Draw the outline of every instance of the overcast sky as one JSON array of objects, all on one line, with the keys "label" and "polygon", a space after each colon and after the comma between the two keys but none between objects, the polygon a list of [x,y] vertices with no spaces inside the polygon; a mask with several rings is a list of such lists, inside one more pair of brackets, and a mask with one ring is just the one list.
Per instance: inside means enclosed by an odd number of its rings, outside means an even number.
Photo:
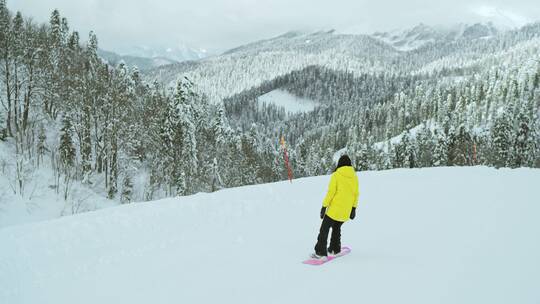
[{"label": "overcast sky", "polygon": [[416,25],[421,22],[432,25],[444,25],[461,22],[472,22],[494,19],[500,22],[521,25],[527,22],[540,20],[540,9],[539,0],[496,0],[488,1],[466,0],[436,1],[428,0],[263,0],[7,0],[9,9],[18,10],[40,22],[46,22],[52,9],[56,8],[68,19],[71,29],[77,29],[84,38],[91,29],[97,33],[101,48],[116,51],[139,45],[173,47],[180,43],[186,43],[192,47],[220,51],[252,41],[271,37],[292,30],[312,30],[332,28],[342,32],[355,33],[370,33],[380,30],[389,30]]}]

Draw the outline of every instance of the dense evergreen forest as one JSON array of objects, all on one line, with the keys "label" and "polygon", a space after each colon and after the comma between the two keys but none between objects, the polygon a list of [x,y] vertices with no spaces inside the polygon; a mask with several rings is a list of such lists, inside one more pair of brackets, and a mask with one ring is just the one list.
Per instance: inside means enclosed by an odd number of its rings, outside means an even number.
[{"label": "dense evergreen forest", "polygon": [[[225,99],[226,108],[238,127],[245,130],[251,128],[256,129],[262,138],[286,135],[295,146],[292,157],[296,162],[296,171],[303,176],[326,174],[332,167],[332,161],[329,157],[336,151],[346,147],[360,170],[375,170],[404,167],[411,168],[415,167],[481,165],[500,167],[540,167],[538,118],[540,103],[540,63],[532,73],[519,78],[516,70],[509,73],[502,70],[493,70],[485,75],[476,75],[466,81],[447,81],[447,75],[402,77],[384,75],[380,76],[364,75],[357,77],[350,73],[334,71],[318,67],[309,67],[301,71],[295,71],[259,87]],[[261,108],[257,103],[257,97],[276,88],[284,88],[297,95],[319,101],[323,105],[313,112],[287,116],[283,109],[270,105]]]}]

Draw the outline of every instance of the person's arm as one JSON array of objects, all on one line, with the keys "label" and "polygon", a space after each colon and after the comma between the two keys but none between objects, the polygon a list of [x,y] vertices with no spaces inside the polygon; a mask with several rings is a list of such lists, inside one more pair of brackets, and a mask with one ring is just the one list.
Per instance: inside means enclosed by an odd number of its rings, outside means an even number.
[{"label": "person's arm", "polygon": [[337,183],[336,179],[335,174],[332,174],[328,188],[328,190],[323,202],[323,207],[325,208],[329,206],[333,199],[336,193],[337,187]]},{"label": "person's arm", "polygon": [[358,204],[359,192],[359,185],[357,177],[356,180],[356,185],[354,195],[353,208],[356,208]]},{"label": "person's arm", "polygon": [[350,215],[350,219],[352,220],[355,218],[356,214],[356,210],[358,203],[359,191],[358,180],[356,177],[356,184],[354,189],[353,198],[354,196],[353,205]]}]

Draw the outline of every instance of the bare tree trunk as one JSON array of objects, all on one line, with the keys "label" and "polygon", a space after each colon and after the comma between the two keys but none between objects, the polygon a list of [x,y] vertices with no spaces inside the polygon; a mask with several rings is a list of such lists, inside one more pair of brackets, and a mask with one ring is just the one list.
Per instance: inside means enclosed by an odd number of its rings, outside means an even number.
[{"label": "bare tree trunk", "polygon": [[64,188],[63,195],[64,201],[67,201],[68,198],[72,187],[73,181],[73,173],[69,172],[72,170],[68,169],[65,174],[64,179]]},{"label": "bare tree trunk", "polygon": [[101,173],[102,171],[102,146],[100,143],[103,137],[102,133],[101,136],[99,130],[98,116],[94,108],[93,119],[93,125],[95,137],[94,140],[94,149],[96,157],[96,161],[95,164],[94,169],[97,173]]},{"label": "bare tree trunk", "polygon": [[87,174],[91,171],[91,157],[92,159],[91,150],[91,145],[92,147],[91,138],[90,113],[89,108],[86,104],[83,111],[82,126],[82,135],[81,150],[82,162],[83,160],[82,169],[82,173],[84,177]]},{"label": "bare tree trunk", "polygon": [[109,173],[108,158],[109,157],[105,156],[104,162],[106,165],[104,166],[105,170],[105,187],[107,190],[109,183],[109,177],[108,179]]},{"label": "bare tree trunk", "polygon": [[10,71],[9,62],[7,58],[4,58],[5,67],[4,76],[5,77],[6,95],[8,104],[7,115],[7,130],[8,136],[12,137],[13,135],[11,124],[12,107],[10,79],[11,75],[10,76]]},{"label": "bare tree trunk", "polygon": [[109,186],[109,198],[111,198],[112,199],[117,192],[118,172],[118,153],[117,140],[117,136],[115,135],[116,131],[114,129],[117,127],[113,127],[113,133],[111,139],[111,153],[110,172],[109,179],[110,177]]},{"label": "bare tree trunk", "polygon": [[15,133],[19,135],[19,99],[20,87],[18,78],[17,65],[15,65],[14,76],[14,87],[15,91],[14,100],[14,121]]},{"label": "bare tree trunk", "polygon": [[22,121],[22,125],[23,133],[26,133],[27,128],[28,124],[29,110],[32,93],[33,88],[32,83],[33,85],[33,67],[29,67],[29,80],[26,93],[24,97],[24,107]]}]

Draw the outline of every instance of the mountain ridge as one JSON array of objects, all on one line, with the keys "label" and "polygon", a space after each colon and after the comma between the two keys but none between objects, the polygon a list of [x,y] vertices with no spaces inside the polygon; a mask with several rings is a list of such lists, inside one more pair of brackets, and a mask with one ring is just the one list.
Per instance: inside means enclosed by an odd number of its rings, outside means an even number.
[{"label": "mountain ridge", "polygon": [[467,24],[463,23],[452,26],[431,26],[421,23],[409,29],[398,30],[389,32],[376,32],[370,35],[391,45],[401,51],[410,51],[418,48],[430,43],[443,42],[451,42],[462,39],[488,39],[505,31],[495,27],[491,22],[486,23],[481,23]]},{"label": "mountain ridge", "polygon": [[139,70],[143,71],[162,66],[167,65],[178,63],[177,61],[171,60],[167,58],[161,57],[155,57],[151,58],[125,55],[120,55],[114,52],[101,49],[98,50],[98,55],[108,63],[113,66],[115,66],[121,62],[125,63],[129,66],[136,66]]},{"label": "mountain ridge", "polygon": [[[399,43],[398,47],[380,38],[385,34],[379,33],[378,36],[359,34],[341,34],[335,31],[322,31],[312,32],[292,31],[270,38],[249,43],[227,51],[220,55],[196,61],[196,64],[178,64],[162,66],[148,71],[147,77],[172,85],[184,75],[198,83],[203,93],[207,94],[212,102],[217,103],[224,98],[259,85],[294,70],[299,70],[311,65],[319,65],[329,68],[357,73],[369,72],[374,74],[395,73],[402,73],[410,71],[421,71],[424,66],[454,55],[464,59],[489,56],[495,52],[504,50],[540,35],[540,27],[532,23],[516,30],[508,31],[500,31],[489,25],[474,24],[467,26],[462,25],[452,31],[439,31],[427,25],[419,25],[404,33],[409,36],[408,40],[396,39],[393,43]],[[408,48],[408,51],[399,50],[399,46]]]}]

